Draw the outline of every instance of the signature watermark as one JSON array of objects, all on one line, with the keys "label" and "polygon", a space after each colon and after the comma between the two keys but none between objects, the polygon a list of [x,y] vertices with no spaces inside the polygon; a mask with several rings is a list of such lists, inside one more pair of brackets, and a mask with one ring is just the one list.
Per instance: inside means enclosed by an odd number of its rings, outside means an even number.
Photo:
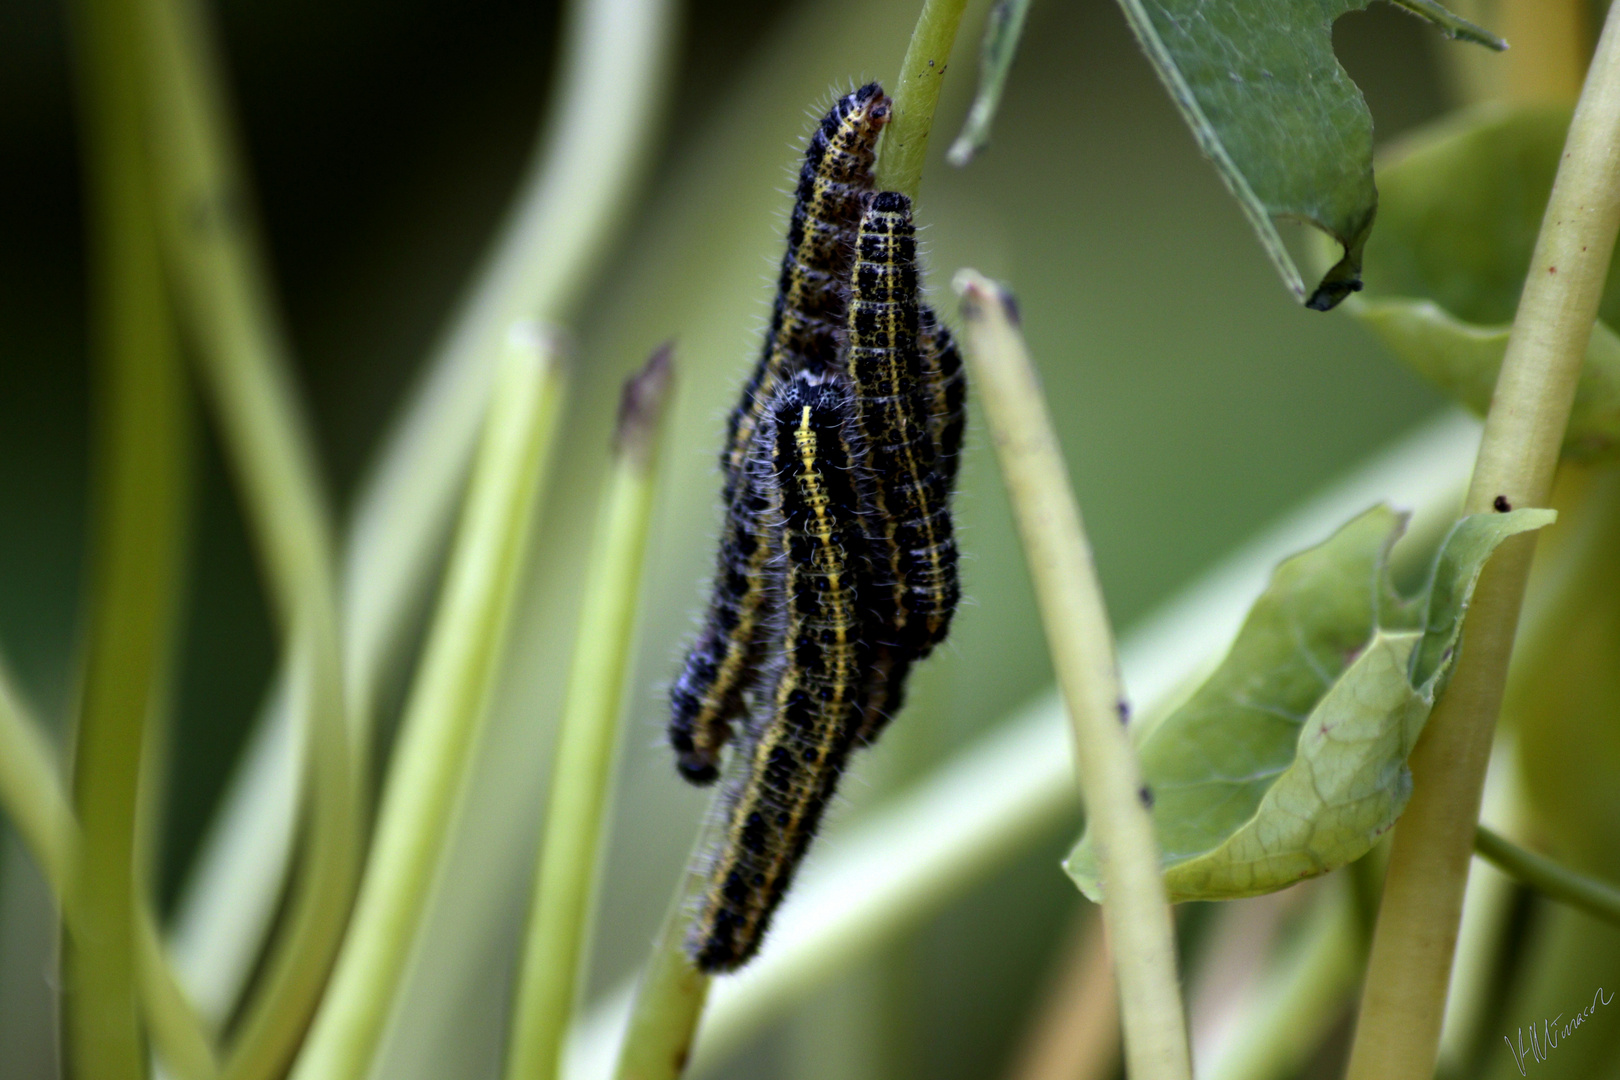
[{"label": "signature watermark", "polygon": [[1600,986],[1589,1003],[1567,1020],[1562,1012],[1553,1018],[1542,1020],[1539,1031],[1535,1023],[1530,1024],[1528,1047],[1525,1041],[1525,1028],[1519,1028],[1517,1047],[1511,1038],[1505,1035],[1503,1037],[1522,1075],[1527,1075],[1525,1062],[1542,1063],[1565,1040],[1594,1014],[1599,1007],[1608,1005],[1615,996],[1611,993],[1606,995]]}]

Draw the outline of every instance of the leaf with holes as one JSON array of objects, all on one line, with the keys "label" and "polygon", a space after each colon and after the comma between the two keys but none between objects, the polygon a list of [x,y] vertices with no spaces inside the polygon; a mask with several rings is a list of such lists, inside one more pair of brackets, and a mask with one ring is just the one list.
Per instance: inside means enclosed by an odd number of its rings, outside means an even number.
[{"label": "leaf with holes", "polygon": [[[1372,165],[1372,120],[1361,93],[1332,53],[1332,24],[1341,14],[1366,8],[1370,0],[1120,0],[1129,22],[1205,153],[1214,161],[1290,290],[1311,307],[1326,311],[1359,287],[1362,257],[1378,204]],[[1275,225],[1278,219],[1302,220],[1324,231],[1341,244],[1343,255],[1310,294]],[[1502,49],[1503,41],[1444,10],[1435,0],[1392,0],[1400,6],[1436,24],[1447,35]]]},{"label": "leaf with holes", "polygon": [[[1400,815],[1411,789],[1407,758],[1455,661],[1462,622],[1480,570],[1502,539],[1550,523],[1554,512],[1539,509],[1469,516],[1458,522],[1442,547],[1425,595],[1403,600],[1389,583],[1388,552],[1404,526],[1402,515],[1380,505],[1350,522],[1324,543],[1280,563],[1220,666],[1189,699],[1144,736],[1138,750],[1171,900],[1234,898],[1270,892],[1361,858]],[[1098,861],[1088,832],[1065,865],[1085,894],[1097,900],[1102,890]]]}]

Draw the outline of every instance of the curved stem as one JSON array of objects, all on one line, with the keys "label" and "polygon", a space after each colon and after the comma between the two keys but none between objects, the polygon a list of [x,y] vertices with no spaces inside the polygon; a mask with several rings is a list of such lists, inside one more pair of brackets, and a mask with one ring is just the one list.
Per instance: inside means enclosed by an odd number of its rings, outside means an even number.
[{"label": "curved stem", "polygon": [[1095,832],[1105,891],[1103,913],[1115,959],[1129,1075],[1144,1080],[1183,1080],[1192,1076],[1186,1025],[1178,984],[1173,930],[1151,820],[1140,798],[1140,772],[1121,717],[1124,701],[1112,632],[1081,518],[1033,366],[1023,342],[1009,297],[992,282],[966,269],[955,278],[966,326],[965,344],[1023,543],[1058,681],[1073,729],[1076,766],[1089,823]]},{"label": "curved stem", "polygon": [[512,331],[424,655],[409,694],[378,815],[376,833],[350,929],[316,1018],[293,1070],[294,1080],[357,1080],[367,1073],[410,951],[490,701],[528,551],[530,534],[562,403],[564,378],[553,338],[523,324]]},{"label": "curved stem", "polygon": [[664,345],[625,386],[613,463],[601,507],[581,604],[581,617],[552,767],[551,788],[528,923],[505,1074],[508,1080],[552,1080],[558,1075],[560,1053],[582,981],[600,844],[611,795],[611,782],[657,474],[659,430],[671,386],[670,346]]},{"label": "curved stem", "polygon": [[27,713],[6,669],[0,665],[0,807],[10,819],[22,841],[37,862],[48,885],[59,900],[70,893],[72,871],[78,848],[77,826],[55,752],[35,718]]},{"label": "curved stem", "polygon": [[967,0],[925,0],[909,44],[897,82],[890,90],[894,102],[891,120],[883,136],[875,177],[878,190],[898,191],[916,200],[941,86]]},{"label": "curved stem", "polygon": [[[559,49],[561,72],[550,117],[513,210],[481,272],[383,445],[359,492],[344,547],[341,601],[348,707],[360,743],[368,742],[376,688],[410,636],[414,613],[435,579],[446,536],[459,504],[507,329],[517,317],[563,324],[588,291],[621,228],[657,141],[655,130],[667,93],[679,34],[674,0],[572,0]],[[206,985],[211,1013],[228,1015],[260,949],[290,857],[295,808],[278,779],[292,770],[286,760],[295,742],[286,715],[288,671],[285,665],[277,689],[268,700],[241,770],[226,792],[216,828],[208,835],[181,898],[176,928],[195,980]]]},{"label": "curved stem", "polygon": [[[1535,538],[1529,533],[1504,543],[1480,577],[1455,673],[1412,756],[1413,796],[1396,830],[1348,1073],[1350,1080],[1427,1080],[1434,1068],[1462,899],[1492,734],[1498,714]],[[1566,142],[1479,450],[1465,513],[1489,512],[1495,506],[1545,506],[1620,221],[1620,5],[1612,8]]]},{"label": "curved stem", "polygon": [[[147,1053],[139,1018],[136,926],[139,890],[137,820],[143,747],[150,720],[166,706],[184,539],[188,480],[184,380],[159,259],[158,239],[146,190],[141,101],[128,90],[138,70],[132,39],[134,12],[118,0],[92,0],[79,11],[78,46],[87,167],[95,403],[90,615],[83,687],[74,747],[72,799],[79,835],[61,895],[66,931],[62,965],[65,1053],[71,1074],[105,1080],[140,1080],[147,1072]],[[66,841],[59,808],[46,815],[47,843]],[[61,862],[60,850],[46,864]]]},{"label": "curved stem", "polygon": [[1515,879],[1534,888],[1545,896],[1570,905],[1609,923],[1620,926],[1620,888],[1578,873],[1549,858],[1517,846],[1483,825],[1478,825],[1474,845],[1477,853]]}]

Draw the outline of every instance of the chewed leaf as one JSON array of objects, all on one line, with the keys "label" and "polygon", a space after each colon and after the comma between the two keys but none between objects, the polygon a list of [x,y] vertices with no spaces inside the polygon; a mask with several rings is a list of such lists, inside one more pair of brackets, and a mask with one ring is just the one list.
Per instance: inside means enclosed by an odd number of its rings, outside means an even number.
[{"label": "chewed leaf", "polygon": [[[1408,135],[1379,159],[1380,206],[1378,231],[1368,244],[1365,292],[1348,306],[1390,349],[1436,385],[1481,415],[1488,407],[1571,115],[1568,107],[1491,105],[1466,111]],[[1620,455],[1620,335],[1620,269],[1611,268],[1565,436],[1564,453],[1586,459]],[[1322,251],[1321,266],[1338,256]]]},{"label": "chewed leaf", "polygon": [[[1364,9],[1370,0],[1120,0],[1127,18],[1200,144],[1239,201],[1286,285],[1309,306],[1326,311],[1359,287],[1362,256],[1378,205],[1372,165],[1372,122],[1362,95],[1332,53],[1332,24],[1342,13]],[[1276,227],[1278,218],[1309,222],[1334,238],[1343,249],[1342,257],[1310,294]],[[1500,49],[1505,44],[1489,33],[1450,14],[1432,0],[1395,0],[1399,5],[1437,24],[1446,33]]]},{"label": "chewed leaf", "polygon": [[[1283,562],[1252,609],[1226,658],[1203,685],[1143,738],[1138,750],[1171,900],[1236,898],[1271,891],[1357,860],[1395,823],[1411,790],[1405,762],[1454,663],[1460,629],[1480,570],[1503,538],[1550,523],[1552,511],[1526,510],[1472,516],[1459,522],[1443,546],[1425,596],[1403,601],[1389,584],[1388,554],[1404,520],[1386,507],[1377,507],[1350,522],[1324,543]],[[1071,854],[1065,867],[1087,895],[1097,899],[1103,886],[1088,833]]]},{"label": "chewed leaf", "polygon": [[1441,548],[1428,590],[1427,612],[1422,640],[1412,659],[1411,681],[1432,700],[1442,692],[1454,662],[1464,618],[1480,573],[1492,553],[1508,536],[1545,527],[1556,519],[1557,512],[1549,509],[1524,509],[1507,512],[1470,515],[1456,522]]}]

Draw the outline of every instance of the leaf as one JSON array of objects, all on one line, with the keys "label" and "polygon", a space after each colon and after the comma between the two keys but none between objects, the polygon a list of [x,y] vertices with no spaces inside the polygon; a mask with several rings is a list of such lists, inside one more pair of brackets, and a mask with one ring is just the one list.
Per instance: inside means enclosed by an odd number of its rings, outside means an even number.
[{"label": "leaf", "polygon": [[[1132,27],[1205,153],[1213,160],[1288,287],[1310,307],[1325,311],[1359,288],[1362,259],[1378,203],[1372,168],[1372,123],[1362,95],[1332,54],[1332,24],[1342,13],[1364,9],[1370,0],[1119,0]],[[1276,228],[1278,218],[1310,223],[1336,239],[1344,253],[1307,298],[1304,281]],[[1500,39],[1448,12],[1433,0],[1393,0],[1402,7],[1435,23],[1447,34],[1498,49],[1506,48]]]},{"label": "leaf", "polygon": [[[1380,160],[1381,205],[1379,230],[1367,247],[1366,292],[1346,307],[1389,348],[1437,386],[1482,416],[1488,408],[1570,118],[1568,107],[1487,106],[1469,111],[1413,134]],[[1620,455],[1620,338],[1610,327],[1620,326],[1620,274],[1611,269],[1564,441],[1564,454],[1586,460]]]},{"label": "leaf", "polygon": [[1509,536],[1546,527],[1556,519],[1557,512],[1549,509],[1522,509],[1509,512],[1470,515],[1459,520],[1443,542],[1428,589],[1427,615],[1421,642],[1412,660],[1411,680],[1432,702],[1442,692],[1451,671],[1466,612],[1481,570],[1491,554]]},{"label": "leaf", "polygon": [[961,132],[946,155],[952,166],[963,167],[988,145],[991,125],[999,106],[1003,88],[1023,30],[1030,0],[996,0],[988,15],[981,50],[979,83],[975,98]]},{"label": "leaf", "polygon": [[[1138,750],[1171,900],[1235,898],[1267,892],[1334,869],[1362,857],[1403,811],[1411,787],[1406,761],[1456,657],[1459,631],[1481,567],[1503,538],[1547,524],[1557,515],[1546,509],[1464,517],[1446,538],[1425,594],[1407,601],[1396,594],[1389,581],[1388,552],[1404,526],[1404,517],[1381,505],[1352,520],[1327,541],[1280,564],[1217,670],[1184,703],[1143,737]],[[1102,886],[1088,832],[1072,853],[1065,867],[1087,896],[1098,899]]]}]

